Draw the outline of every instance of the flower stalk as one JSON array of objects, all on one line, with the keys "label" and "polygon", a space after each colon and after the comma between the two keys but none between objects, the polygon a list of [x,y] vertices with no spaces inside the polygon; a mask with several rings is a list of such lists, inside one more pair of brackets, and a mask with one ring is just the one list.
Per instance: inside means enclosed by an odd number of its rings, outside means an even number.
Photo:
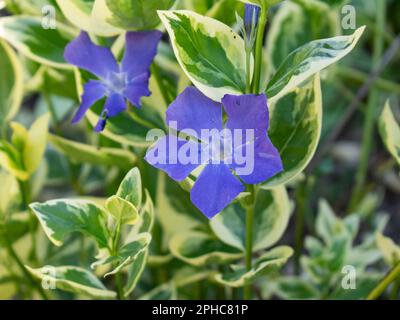
[{"label": "flower stalk", "polygon": [[[250,193],[250,198],[246,208],[246,238],[245,243],[246,249],[245,255],[246,271],[250,271],[252,267],[252,255],[253,239],[252,234],[253,236],[254,215],[255,193],[255,189],[254,185],[248,185],[248,189]],[[244,292],[243,296],[244,300],[251,300],[251,285],[246,285],[244,288]]]},{"label": "flower stalk", "polygon": [[378,284],[370,293],[367,298],[367,300],[374,300],[378,298],[386,289],[391,283],[400,278],[400,263],[398,263],[395,267],[391,269],[391,270]]},{"label": "flower stalk", "polygon": [[263,44],[265,31],[267,20],[267,16],[268,8],[264,3],[261,7],[261,10],[258,22],[258,26],[255,47],[255,64],[254,77],[253,81],[252,88],[253,93],[258,94],[260,90],[261,71],[263,58]]}]

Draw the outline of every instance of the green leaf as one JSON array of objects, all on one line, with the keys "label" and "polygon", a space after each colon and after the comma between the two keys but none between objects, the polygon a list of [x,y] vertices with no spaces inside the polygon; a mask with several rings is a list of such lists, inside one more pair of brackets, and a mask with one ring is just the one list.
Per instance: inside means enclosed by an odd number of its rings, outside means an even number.
[{"label": "green leaf", "polygon": [[25,167],[27,171],[30,175],[35,172],[38,168],[44,156],[46,148],[50,115],[46,113],[35,121],[32,125],[28,132],[27,140],[26,140],[23,153],[23,158]]},{"label": "green leaf", "polygon": [[190,200],[189,193],[182,189],[181,186],[171,179],[165,174],[165,173],[158,171],[157,187],[157,196],[155,200],[155,207],[156,213],[163,230],[163,243],[168,243],[172,236],[189,230],[203,223],[207,223],[207,219],[193,204]]},{"label": "green leaf", "polygon": [[9,209],[14,203],[19,192],[18,184],[16,178],[10,173],[4,170],[0,170],[0,182],[1,180],[0,187],[0,221],[3,216],[7,213]]},{"label": "green leaf", "polygon": [[92,264],[92,268],[97,266],[102,265],[113,263],[119,263],[112,270],[103,276],[106,277],[113,275],[120,272],[124,268],[132,263],[134,263],[136,259],[140,258],[142,253],[146,251],[151,241],[151,235],[148,233],[139,234],[133,239],[131,241],[120,248],[115,256],[109,256],[103,259]]},{"label": "green leaf", "polygon": [[265,49],[268,56],[268,67],[270,72],[276,70],[290,53],[299,47],[307,43],[316,39],[321,39],[330,37],[336,34],[336,16],[332,17],[337,12],[332,12],[330,8],[319,1],[313,0],[307,0],[305,1],[285,1],[279,8],[273,19],[268,33],[267,42]]},{"label": "green leaf", "polygon": [[268,134],[273,144],[278,150],[282,160],[284,170],[261,185],[265,188],[269,188],[288,183],[302,172],[311,160],[317,148],[320,139],[322,123],[322,100],[319,74],[317,74],[312,81],[281,98],[275,103],[270,104],[270,126]]},{"label": "green leaf", "polygon": [[110,299],[116,297],[116,293],[107,289],[93,274],[84,269],[78,267],[72,266],[51,267],[51,268],[34,269],[27,266],[26,267],[31,274],[43,281],[50,282],[54,281],[56,288],[62,290],[78,294],[82,294],[93,298]]},{"label": "green leaf", "polygon": [[175,1],[176,0],[106,0],[107,7],[110,10],[111,16],[108,20],[108,22],[117,27],[126,30],[144,30],[155,29],[160,23],[157,13],[157,10],[167,10],[171,8]]},{"label": "green leaf", "polygon": [[0,245],[5,245],[4,240],[7,240],[8,243],[14,243],[23,237],[28,233],[29,233],[30,227],[28,212],[23,212],[17,214],[13,212],[12,219],[7,219],[4,223],[0,220]]},{"label": "green leaf", "polygon": [[29,58],[39,63],[57,68],[72,68],[65,61],[63,56],[65,47],[72,39],[75,35],[66,26],[57,21],[57,29],[44,29],[42,26],[42,18],[23,16],[12,16],[10,17],[4,17],[0,18],[0,37],[6,40],[20,52]]},{"label": "green leaf", "polygon": [[308,280],[297,277],[284,277],[277,280],[276,288],[276,292],[280,298],[287,300],[293,299],[297,300],[298,299],[319,299],[320,295],[319,291],[313,286],[312,286]]},{"label": "green leaf", "polygon": [[145,199],[146,199],[141,209],[139,214],[141,218],[141,221],[138,229],[140,233],[141,232],[151,232],[154,224],[154,206],[152,200],[148,191],[146,189],[145,193],[146,195]]},{"label": "green leaf", "polygon": [[130,202],[124,199],[117,196],[112,196],[107,200],[106,204],[106,208],[109,214],[114,217],[117,223],[134,225],[138,221],[139,217],[138,211],[134,205]]},{"label": "green leaf", "polygon": [[128,298],[135,288],[145,268],[147,260],[148,254],[148,250],[144,250],[146,251],[141,252],[137,257],[128,267],[128,276],[124,289],[126,299],[127,298]]},{"label": "green leaf", "polygon": [[342,236],[347,236],[351,240],[355,233],[350,231],[344,222],[338,218],[336,216],[329,204],[326,200],[322,199],[319,203],[319,208],[315,226],[316,230],[316,234],[327,244],[332,243],[337,237]]},{"label": "green leaf", "polygon": [[284,246],[280,246],[282,247],[277,247],[265,253],[253,262],[253,266],[250,271],[246,271],[245,267],[241,265],[232,266],[233,271],[227,273],[219,274],[215,275],[215,280],[219,283],[231,287],[241,287],[245,285],[253,283],[256,279],[264,274],[269,271],[275,270],[283,266],[292,255],[293,251],[290,247]]},{"label": "green leaf", "polygon": [[297,87],[308,78],[341,59],[353,50],[365,30],[365,26],[356,30],[352,35],[346,36],[341,36],[320,40],[316,40],[302,46],[291,53],[280,66],[275,74],[269,82],[266,93],[270,103],[275,101]]},{"label": "green leaf", "polygon": [[[101,133],[101,134],[110,139],[119,143],[131,146],[144,148],[149,146],[153,143],[145,140],[148,132],[150,128],[136,122],[132,117],[130,112],[123,112],[118,115],[107,120],[107,124],[105,128]],[[99,118],[99,114],[92,111],[91,109],[86,112],[86,116],[88,120],[93,127],[97,124]]]},{"label": "green leaf", "polygon": [[356,285],[356,289],[347,289],[343,288],[340,281],[338,281],[337,287],[335,291],[330,295],[329,299],[342,300],[365,300],[370,292],[378,285],[380,281],[385,275],[377,272],[373,273],[357,273]]},{"label": "green leaf", "polygon": [[104,210],[93,202],[80,200],[59,199],[61,200],[53,200],[43,203],[32,203],[30,207],[39,220],[43,229],[50,240],[57,246],[61,246],[64,241],[66,236],[74,232],[79,232],[92,237],[95,239],[100,248],[108,248],[109,233],[106,226],[106,214]]},{"label": "green leaf", "polygon": [[386,262],[387,263],[391,266],[395,266],[400,260],[400,247],[394,243],[392,239],[385,237],[382,233],[378,232],[376,235],[376,243]]},{"label": "green leaf", "polygon": [[0,139],[0,166],[15,176],[19,180],[25,181],[29,178],[29,174],[25,170],[22,158],[18,150],[11,144],[6,141]]},{"label": "green leaf", "polygon": [[87,163],[96,165],[117,166],[123,169],[131,168],[137,160],[136,156],[131,152],[127,150],[114,148],[105,148],[103,147],[97,148],[93,146],[69,140],[53,135],[49,135],[49,141],[55,148],[67,156],[72,162],[83,163]]},{"label": "green leaf", "polygon": [[140,172],[138,168],[132,168],[128,173],[122,181],[120,185],[116,195],[121,198],[128,201],[137,208],[141,205],[142,199],[142,185]]},{"label": "green leaf", "polygon": [[243,256],[242,252],[236,249],[219,242],[212,236],[202,232],[194,231],[190,231],[176,234],[171,240],[169,246],[171,253],[177,258],[189,264],[196,266],[200,266],[212,264],[220,264],[235,260]]},{"label": "green leaf", "polygon": [[53,5],[54,7],[54,0],[2,0],[3,4],[5,2],[6,7],[8,11],[14,15],[22,15],[20,14],[35,16],[42,16],[42,8],[47,5]]},{"label": "green leaf", "polygon": [[153,301],[160,300],[175,300],[177,299],[177,295],[176,288],[172,282],[169,282],[157,287],[144,295],[138,298],[140,300],[149,300]]},{"label": "green leaf", "polygon": [[11,47],[5,42],[0,40],[0,69],[2,78],[0,82],[0,130],[4,127],[5,123],[12,119],[18,112],[24,95],[23,86],[23,70],[21,62]]},{"label": "green leaf", "polygon": [[397,162],[400,166],[400,129],[399,125],[396,121],[390,106],[389,101],[387,101],[383,110],[379,118],[379,131],[382,139],[387,149]]},{"label": "green leaf", "polygon": [[116,36],[124,31],[111,25],[104,20],[100,16],[99,11],[104,10],[99,3],[99,1],[93,0],[71,0],[67,1],[63,0],[56,0],[57,4],[66,18],[74,25],[80,29],[92,34],[107,37]]},{"label": "green leaf", "polygon": [[[291,211],[291,207],[285,187],[278,187],[270,190],[265,190],[261,189],[258,191],[254,210],[253,241],[253,251],[258,251],[270,247],[276,243],[282,236],[287,227]],[[245,249],[245,236],[246,224],[245,220],[246,214],[245,210],[238,202],[228,207],[210,221],[210,225],[215,234],[220,240],[229,245],[244,251]]]},{"label": "green leaf", "polygon": [[243,39],[230,28],[224,24],[214,19],[200,15],[190,11],[184,10],[177,10],[173,11],[159,11],[159,15],[170,36],[175,55],[179,63],[186,74],[197,88],[213,100],[220,101],[225,94],[241,94],[245,92],[246,83],[245,50]]}]

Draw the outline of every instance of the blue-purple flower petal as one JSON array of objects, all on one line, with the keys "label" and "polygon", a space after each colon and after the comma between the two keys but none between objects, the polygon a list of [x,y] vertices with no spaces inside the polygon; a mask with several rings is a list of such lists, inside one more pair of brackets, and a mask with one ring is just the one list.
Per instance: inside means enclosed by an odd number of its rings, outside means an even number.
[{"label": "blue-purple flower petal", "polygon": [[95,80],[91,80],[85,84],[81,104],[72,121],[72,123],[76,123],[82,119],[88,109],[97,101],[104,97],[106,93],[106,89],[104,85],[100,82]]},{"label": "blue-purple flower petal", "polygon": [[194,185],[191,191],[191,201],[200,211],[210,219],[222,210],[242,192],[245,190],[244,185],[233,175],[228,167],[224,164],[220,164],[216,165],[212,164],[208,164],[201,173]]},{"label": "blue-purple flower petal", "polygon": [[81,32],[79,36],[67,45],[65,49],[64,56],[65,60],[71,64],[88,71],[103,79],[107,78],[109,72],[113,72],[117,73],[119,71],[119,67],[110,49],[106,47],[102,47],[94,44],[91,40],[86,32]]},{"label": "blue-purple flower petal", "polygon": [[141,107],[141,98],[145,96],[150,96],[151,93],[149,89],[149,77],[145,74],[141,74],[143,75],[136,77],[131,83],[127,85],[124,91],[124,96],[129,100],[131,104],[137,107]]},{"label": "blue-purple flower petal", "polygon": [[117,115],[126,109],[126,103],[123,95],[117,93],[113,93],[108,97],[104,106],[103,111],[104,112],[106,113],[107,117],[113,117]]},{"label": "blue-purple flower petal", "polygon": [[201,129],[215,129],[222,130],[222,108],[220,104],[210,99],[204,95],[195,87],[189,87],[184,90],[168,108],[166,114],[166,121],[169,126],[171,121],[175,121],[177,125],[177,130],[185,132],[184,128],[194,130],[197,134],[197,138],[201,139]]},{"label": "blue-purple flower petal", "polygon": [[[183,139],[178,140],[176,136],[168,135],[159,139],[147,152],[145,159],[149,164],[167,173],[170,177],[176,181],[181,181],[188,177],[189,174],[199,166],[200,160],[200,146],[198,143],[191,141],[187,141]],[[197,161],[193,161],[193,163],[189,163],[183,164],[178,157],[179,150],[185,145],[190,148],[197,149]]]},{"label": "blue-purple flower petal", "polygon": [[126,47],[124,56],[121,65],[121,71],[127,73],[128,77],[128,84],[139,76],[145,75],[148,79],[150,76],[149,69],[157,52],[157,47],[162,35],[161,31],[155,30],[156,31],[133,32],[128,32],[126,35]]},{"label": "blue-purple flower petal", "polygon": [[[239,164],[235,161],[230,166],[246,184],[257,184],[267,180],[283,170],[283,165],[278,151],[265,133],[265,134],[247,145],[235,151],[235,152],[240,154],[249,161],[245,164]],[[246,158],[246,148],[253,148],[254,152],[254,156],[248,157]],[[236,154],[233,160],[239,159]]]},{"label": "blue-purple flower petal", "polygon": [[231,95],[225,95],[222,101],[223,105],[228,117],[225,127],[231,130],[238,129],[243,130],[243,135],[245,130],[250,129],[254,129],[254,138],[256,138],[266,134],[269,126],[269,115],[266,97],[265,94],[255,95],[250,94],[248,95],[243,95],[239,96]]},{"label": "blue-purple flower petal", "polygon": [[107,121],[107,117],[102,118],[101,116],[98,121],[94,129],[95,132],[102,132],[104,129]]}]

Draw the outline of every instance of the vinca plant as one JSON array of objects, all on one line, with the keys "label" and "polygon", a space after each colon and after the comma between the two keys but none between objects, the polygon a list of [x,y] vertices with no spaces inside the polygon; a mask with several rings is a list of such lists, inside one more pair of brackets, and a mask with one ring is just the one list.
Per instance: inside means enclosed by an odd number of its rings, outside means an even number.
[{"label": "vinca plant", "polygon": [[0,299],[119,299],[123,300],[226,299],[398,299],[400,294],[399,202],[400,180],[399,74],[400,50],[399,1],[391,0],[71,0],[0,0]]}]

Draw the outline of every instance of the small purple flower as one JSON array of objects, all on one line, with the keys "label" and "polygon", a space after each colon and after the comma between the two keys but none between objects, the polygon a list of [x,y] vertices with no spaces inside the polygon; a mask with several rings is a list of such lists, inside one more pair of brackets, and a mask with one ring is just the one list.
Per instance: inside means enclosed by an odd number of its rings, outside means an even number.
[{"label": "small purple flower", "polygon": [[260,7],[246,3],[245,5],[244,20],[244,25],[246,33],[247,38],[250,39],[252,34],[256,28],[257,27],[260,11]]},{"label": "small purple flower", "polygon": [[[166,119],[169,126],[173,123],[178,136],[170,133],[157,141],[153,147],[148,150],[145,159],[151,165],[166,172],[174,180],[181,181],[188,177],[190,173],[203,164],[204,168],[195,182],[190,194],[192,203],[207,217],[211,218],[221,211],[245,189],[244,183],[249,184],[258,184],[272,177],[283,169],[282,163],[278,152],[268,137],[269,115],[265,94],[255,95],[243,95],[239,96],[227,95],[222,99],[222,105],[206,97],[197,88],[189,87],[167,108]],[[244,163],[238,161],[250,145],[253,151],[251,159],[253,171],[244,173],[243,169]],[[197,162],[183,162],[176,158],[176,154],[189,149],[198,151]],[[203,140],[204,132],[227,132],[240,132],[240,135],[232,134],[227,140],[225,134],[219,135],[220,143],[215,145],[215,140]],[[181,138],[179,133],[184,133],[196,139],[187,139]],[[223,123],[223,109],[228,119]],[[228,148],[221,151],[219,147],[227,144]],[[167,160],[164,162],[159,162],[160,157]],[[248,136],[246,132],[252,132],[252,135]],[[203,158],[204,150],[207,155]],[[174,136],[176,143],[172,142]],[[197,146],[197,150],[192,148]]]},{"label": "small purple flower", "polygon": [[81,105],[74,117],[72,122],[76,123],[82,119],[88,109],[96,102],[106,96],[106,101],[100,118],[95,128],[97,132],[102,131],[106,124],[106,120],[110,117],[115,116],[126,109],[126,99],[130,101],[135,107],[140,107],[140,99],[151,94],[149,90],[150,66],[157,52],[157,47],[162,35],[161,31],[147,31],[145,32],[128,32],[126,35],[126,49],[121,64],[118,64],[110,49],[96,45],[92,42],[87,33],[83,32],[65,48],[64,57],[66,61],[97,76],[99,80],[90,80],[84,86],[84,91]]}]

